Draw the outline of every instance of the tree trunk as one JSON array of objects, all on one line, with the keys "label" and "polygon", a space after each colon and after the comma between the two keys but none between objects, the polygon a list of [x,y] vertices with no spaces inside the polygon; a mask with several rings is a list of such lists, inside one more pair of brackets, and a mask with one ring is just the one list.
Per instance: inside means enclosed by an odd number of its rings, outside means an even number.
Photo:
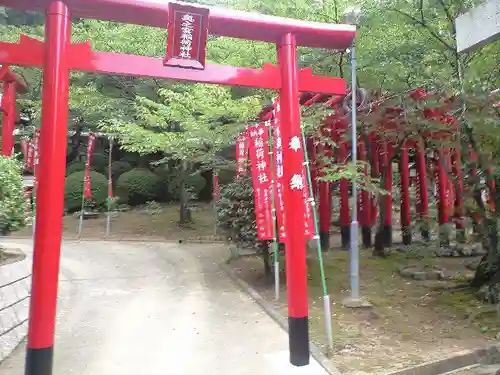
[{"label": "tree trunk", "polygon": [[[387,234],[385,228],[385,220],[387,213],[386,211],[385,200],[381,199],[382,195],[380,193],[378,198],[379,208],[379,220],[376,231],[375,236],[374,246],[372,254],[379,257],[386,257],[385,247],[387,240]],[[388,169],[386,165],[380,165],[381,169],[381,176],[379,188],[384,191],[385,185],[387,170]]]},{"label": "tree trunk", "polygon": [[179,224],[183,225],[193,223],[191,212],[188,205],[189,201],[188,193],[186,189],[186,183],[188,171],[187,165],[187,161],[182,161],[180,169],[181,173],[180,180],[180,213]]},{"label": "tree trunk", "polygon": [[66,164],[70,164],[78,158],[80,150],[80,146],[82,142],[81,135],[83,125],[79,124],[76,128],[75,130],[75,134],[70,137],[70,141],[68,147],[68,151],[66,157]]}]

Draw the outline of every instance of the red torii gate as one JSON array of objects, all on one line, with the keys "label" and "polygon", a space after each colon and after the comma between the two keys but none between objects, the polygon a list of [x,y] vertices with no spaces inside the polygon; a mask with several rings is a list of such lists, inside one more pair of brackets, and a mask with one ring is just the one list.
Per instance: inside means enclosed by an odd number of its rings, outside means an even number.
[{"label": "red torii gate", "polygon": [[25,93],[27,90],[26,82],[17,75],[11,71],[7,65],[2,65],[0,68],[0,81],[3,81],[3,92],[1,104],[1,108],[3,113],[2,124],[2,137],[1,154],[4,156],[8,156],[12,155],[14,144],[14,138],[15,122],[19,119],[19,115],[16,109],[16,92],[21,93]]},{"label": "red torii gate", "polygon": [[[21,9],[46,12],[45,43],[22,35],[19,43],[0,43],[0,63],[16,65],[43,67],[42,123],[41,130],[39,172],[40,183],[37,192],[37,224],[35,234],[33,275],[25,375],[52,375],[52,364],[62,223],[68,107],[69,71],[73,70],[164,78],[184,81],[253,87],[280,90],[284,145],[294,136],[300,137],[300,119],[299,92],[318,92],[341,95],[346,93],[345,80],[338,78],[314,76],[311,69],[298,70],[297,46],[345,50],[354,42],[356,27],[351,25],[324,24],[217,8],[205,8],[191,4],[143,0],[0,0],[0,5]],[[288,224],[289,241],[286,254],[289,319],[290,362],[300,367],[309,363],[308,312],[306,256],[304,233],[304,204],[301,190],[292,190],[288,185],[285,189],[285,217]],[[93,51],[89,43],[70,44],[71,23],[70,17],[100,19],[169,29],[166,59],[107,52]],[[260,69],[205,64],[206,34],[274,43],[277,47],[278,67],[267,63]],[[296,157],[293,150],[284,148],[284,178],[290,180],[302,167],[303,160]],[[188,20],[192,43],[188,54],[181,43],[180,31]]]}]

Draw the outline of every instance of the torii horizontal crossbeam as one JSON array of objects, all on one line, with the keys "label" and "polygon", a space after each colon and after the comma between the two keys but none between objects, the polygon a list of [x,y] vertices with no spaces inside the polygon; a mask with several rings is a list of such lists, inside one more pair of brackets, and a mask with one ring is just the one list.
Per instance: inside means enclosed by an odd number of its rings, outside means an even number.
[{"label": "torii horizontal crossbeam", "polygon": [[[213,7],[210,11],[209,33],[213,35],[276,43],[287,33],[293,33],[297,41],[297,45],[315,48],[324,48],[344,50],[350,46],[355,36],[356,27],[352,25],[319,23],[300,20],[225,9]],[[76,17],[106,20],[163,28],[167,29],[168,15],[168,1],[158,0],[65,0],[72,17]],[[38,11],[45,11],[51,0],[0,0],[0,5],[13,8]]]},{"label": "torii horizontal crossbeam", "polygon": [[[110,74],[162,78],[167,79],[215,84],[251,87],[278,90],[281,86],[280,70],[274,64],[266,64],[260,69],[212,64],[208,64],[204,70],[184,69],[164,66],[162,59],[158,58],[117,53],[93,51],[89,42],[71,45],[69,57],[69,69],[74,70]],[[44,42],[22,35],[19,43],[0,43],[0,63],[15,65],[43,67],[44,55]],[[317,92],[341,95],[345,94],[346,86],[345,80],[341,78],[318,76],[313,74],[311,69],[302,69],[299,74],[299,90],[303,92]]]}]

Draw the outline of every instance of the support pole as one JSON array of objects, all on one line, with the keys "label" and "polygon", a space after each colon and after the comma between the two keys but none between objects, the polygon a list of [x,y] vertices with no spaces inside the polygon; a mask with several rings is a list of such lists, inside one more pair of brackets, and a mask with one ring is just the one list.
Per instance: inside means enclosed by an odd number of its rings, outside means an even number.
[{"label": "support pole", "polygon": [[319,222],[316,202],[314,197],[309,155],[307,150],[305,133],[303,127],[301,127],[302,133],[302,140],[304,147],[304,155],[307,179],[309,186],[309,199],[313,215],[314,223],[315,240],[317,252],[318,262],[320,270],[321,283],[323,294],[325,329],[327,336],[328,347],[330,351],[333,351],[333,339],[332,318],[330,297],[328,293],[321,243],[320,237],[318,236],[319,230]]},{"label": "support pole", "polygon": [[[339,221],[341,236],[342,249],[349,249],[350,235],[349,192],[349,181],[344,178],[339,181],[340,204]],[[342,121],[338,121],[336,128],[336,132],[339,134],[338,139],[339,145],[337,154],[338,156],[338,164],[347,164],[348,151],[346,142],[342,138],[346,130],[346,124]]]},{"label": "support pole", "polygon": [[28,338],[25,369],[25,375],[52,375],[53,351],[58,285],[62,229],[63,203],[66,160],[68,107],[69,74],[67,60],[71,25],[67,6],[61,1],[54,1],[49,5],[46,15],[46,25],[45,32],[46,46],[43,79],[41,135],[40,142],[40,164],[37,171],[40,182],[37,191],[37,223],[35,233],[30,310],[28,328]]},{"label": "support pole", "polygon": [[410,187],[409,164],[409,158],[408,145],[406,142],[402,147],[400,157],[399,168],[401,183],[401,214],[400,218],[401,222],[402,239],[404,245],[411,245],[412,241],[411,216],[410,207]]},{"label": "support pole", "polygon": [[4,90],[2,98],[3,117],[2,122],[2,156],[11,156],[13,151],[14,145],[14,136],[16,112],[16,82],[4,82]]},{"label": "support pole", "polygon": [[[360,300],[359,273],[359,250],[358,239],[359,235],[358,231],[357,210],[357,185],[355,179],[352,182],[352,203],[351,218],[350,241],[350,271],[351,293],[351,300]],[[351,116],[351,144],[352,163],[355,167],[357,163],[357,88],[356,84],[357,80],[356,73],[357,73],[356,60],[356,50],[355,43],[354,41],[351,50],[351,77],[352,81],[351,86],[352,101]]]},{"label": "support pole", "polygon": [[[272,220],[273,230],[273,238],[272,245],[273,253],[274,277],[275,301],[279,301],[280,295],[280,275],[279,252],[279,246],[277,218],[277,214],[275,198],[277,196],[276,191],[277,175],[274,161],[275,159],[275,154],[277,146],[275,148],[275,140],[273,136],[273,127],[271,122],[268,126],[268,143],[271,177],[271,190],[270,194],[271,198]],[[280,126],[277,123],[276,126]]]},{"label": "support pole", "polygon": [[[327,181],[318,181],[319,209],[319,234],[322,251],[327,251],[330,246],[330,232],[332,208],[332,184]],[[318,144],[317,151],[322,154],[327,160],[333,158],[333,151],[331,146],[326,141],[325,144]],[[321,131],[322,137],[332,137],[333,133],[332,124],[329,123],[322,126]],[[325,165],[321,165],[321,169],[317,175],[324,176],[324,169]]]},{"label": "support pole", "polygon": [[290,147],[292,138],[300,140],[301,135],[300,122],[300,110],[298,84],[298,66],[295,35],[288,33],[283,38],[278,47],[278,61],[281,72],[282,87],[280,93],[281,119],[282,123],[284,176],[285,186],[284,192],[286,232],[287,233],[286,266],[288,301],[288,312],[290,359],[291,364],[297,366],[308,365],[310,360],[309,347],[308,318],[308,304],[306,250],[304,230],[304,215],[305,207],[303,197],[303,188],[294,188],[301,179],[304,159],[295,149]]}]

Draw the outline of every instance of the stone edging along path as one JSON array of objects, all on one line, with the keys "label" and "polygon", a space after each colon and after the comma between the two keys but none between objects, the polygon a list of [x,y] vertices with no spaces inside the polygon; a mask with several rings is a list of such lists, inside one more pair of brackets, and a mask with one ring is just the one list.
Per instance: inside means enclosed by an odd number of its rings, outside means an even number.
[{"label": "stone edging along path", "polygon": [[29,311],[31,278],[31,256],[24,256],[22,259],[17,261],[0,266],[0,361],[4,360],[14,350],[17,345],[23,341],[27,334],[27,323]]},{"label": "stone edging along path", "polygon": [[[288,332],[288,324],[285,318],[274,309],[274,307],[267,301],[253,288],[247,283],[236,275],[227,264],[221,263],[220,265],[223,271],[245,292],[256,302],[260,305],[263,310],[284,330]],[[329,374],[336,375],[341,375],[341,372],[330,362],[326,356],[318,347],[311,343],[310,350],[313,357]]]},{"label": "stone edging along path", "polygon": [[[422,364],[391,372],[387,372],[386,375],[439,375],[453,372],[462,368],[476,365],[486,356],[492,351],[498,351],[500,354],[500,345],[493,345],[488,348],[482,348],[472,351],[465,351],[457,353],[455,356],[436,361],[427,362]],[[285,318],[267,301],[252,287],[246,282],[238,277],[232,269],[225,263],[220,264],[223,271],[244,291],[256,302],[260,305],[262,309],[286,331],[288,330],[288,325]],[[322,367],[331,375],[341,375],[341,373],[318,347],[311,343],[311,354]]]},{"label": "stone edging along path", "polygon": [[[89,241],[87,242],[98,241],[121,242],[154,242],[177,243],[189,243],[212,244],[225,244],[225,241],[221,240],[216,240],[205,238],[168,239],[161,237],[138,236],[134,237],[107,237],[103,236],[101,237],[97,236],[89,237],[85,238],[85,237],[79,239],[75,236],[68,236],[66,235],[62,237],[62,241],[69,242],[82,242]],[[2,239],[9,240],[24,240],[31,239],[33,236],[26,236],[12,235],[10,236],[0,236],[0,242]]]}]

